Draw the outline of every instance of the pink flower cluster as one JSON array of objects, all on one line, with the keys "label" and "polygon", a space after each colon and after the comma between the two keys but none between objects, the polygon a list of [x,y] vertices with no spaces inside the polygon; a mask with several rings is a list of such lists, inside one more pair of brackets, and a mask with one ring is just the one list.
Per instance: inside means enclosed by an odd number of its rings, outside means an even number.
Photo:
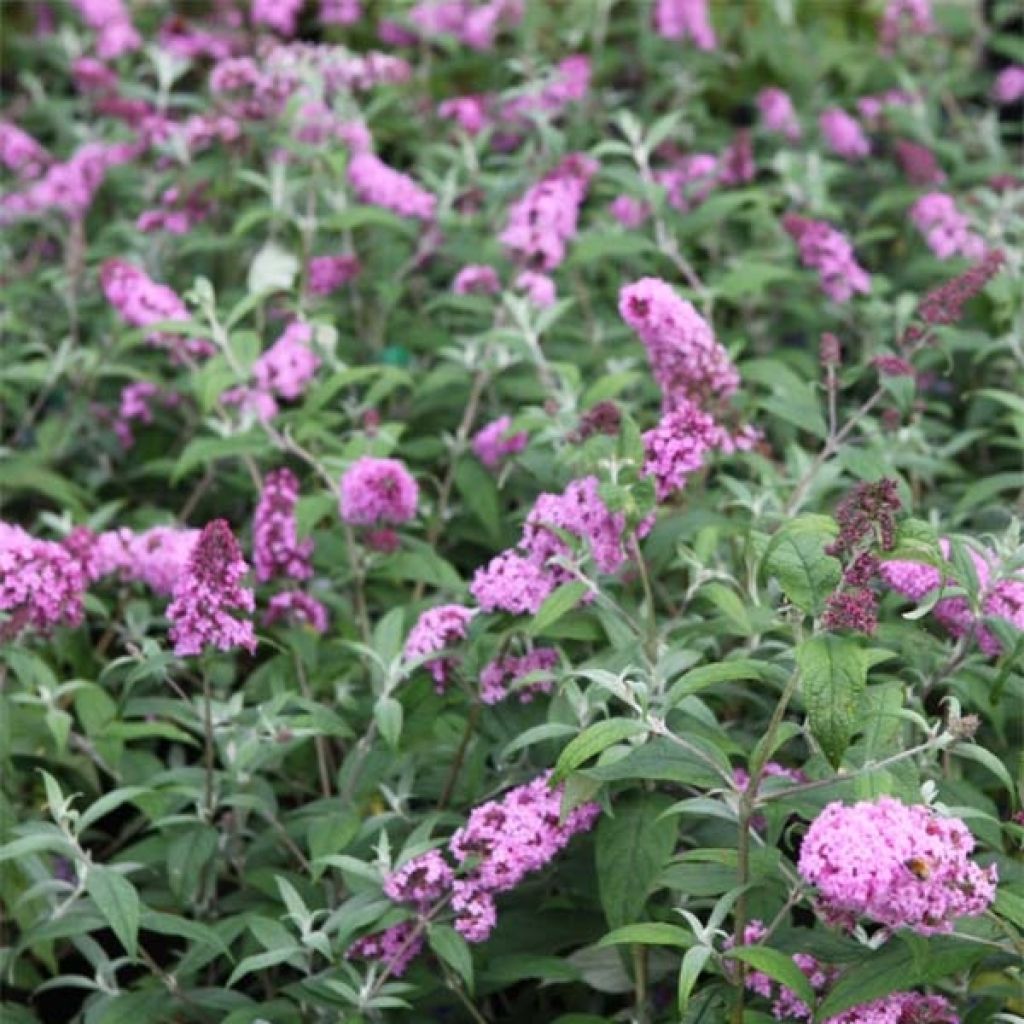
[{"label": "pink flower cluster", "polygon": [[300,542],[297,537],[295,509],[299,493],[298,481],[293,472],[285,467],[267,474],[253,520],[253,559],[257,581],[264,582],[281,577],[304,581],[312,575],[310,560],[314,544],[310,538]]},{"label": "pink flower cluster", "polygon": [[296,320],[289,325],[273,345],[256,360],[251,370],[257,386],[261,391],[272,394],[286,400],[295,400],[304,393],[320,364],[320,359],[310,346],[313,338],[312,327],[304,321]]},{"label": "pink flower cluster", "polygon": [[504,655],[488,663],[480,673],[480,698],[483,703],[491,705],[496,704],[517,693],[521,703],[530,703],[535,696],[550,693],[552,688],[550,674],[559,662],[558,652],[553,648],[540,647],[522,655]]},{"label": "pink flower cluster", "polygon": [[648,205],[642,201],[626,194],[618,195],[608,206],[610,215],[620,224],[627,229],[635,229],[641,226],[646,220],[650,213]]},{"label": "pink flower cluster", "polygon": [[17,125],[5,120],[0,120],[0,163],[23,179],[29,180],[37,178],[51,161],[51,157],[43,147]]},{"label": "pink flower cluster", "polygon": [[540,565],[510,548],[494,557],[486,567],[477,568],[469,590],[484,612],[504,611],[514,615],[535,614],[556,585],[551,575]]},{"label": "pink flower cluster", "polygon": [[985,255],[986,247],[984,240],[970,229],[969,221],[958,209],[952,196],[939,192],[933,192],[922,196],[911,206],[910,219],[922,234],[933,253],[940,259],[947,259],[959,255],[971,260],[979,260]]},{"label": "pink flower cluster", "polygon": [[512,420],[509,416],[502,416],[483,427],[473,436],[472,447],[473,452],[487,468],[493,470],[498,468],[505,458],[523,451],[527,445],[528,435],[524,432],[512,432],[510,429]]},{"label": "pink flower cluster", "polygon": [[554,279],[545,274],[529,270],[524,270],[517,275],[514,284],[516,290],[522,292],[528,302],[538,309],[544,309],[554,305],[557,297]]},{"label": "pink flower cluster", "polygon": [[619,295],[619,311],[626,323],[636,332],[647,349],[654,376],[663,391],[663,408],[670,410],[687,399],[701,405],[713,396],[726,398],[738,389],[739,376],[726,351],[716,340],[711,328],[690,303],[680,298],[666,282],[657,278],[644,278],[622,288]]},{"label": "pink flower cluster", "polygon": [[322,24],[347,26],[357,23],[362,16],[361,0],[320,0],[319,11],[319,17]]},{"label": "pink flower cluster", "polygon": [[269,600],[263,620],[264,625],[270,626],[282,620],[292,625],[300,625],[307,626],[317,633],[325,633],[328,623],[328,614],[325,606],[311,596],[299,590],[288,590],[273,595]]},{"label": "pink flower cluster", "polygon": [[342,520],[350,525],[371,526],[383,524],[402,524],[415,516],[419,492],[418,485],[402,462],[395,459],[364,456],[355,461],[343,474],[340,490],[340,512]]},{"label": "pink flower cluster", "polygon": [[307,269],[307,284],[310,294],[318,296],[328,295],[355,278],[360,272],[360,263],[356,256],[340,254],[315,257],[310,260]]},{"label": "pink flower cluster", "polygon": [[[466,637],[470,622],[476,613],[473,609],[454,604],[449,604],[436,607],[423,612],[409,634],[404,649],[405,658],[411,660],[434,654],[446,650]],[[453,657],[428,658],[423,664],[434,678],[437,691],[442,693],[457,662]]]},{"label": "pink flower cluster", "polygon": [[125,386],[121,391],[117,416],[113,426],[114,431],[124,448],[130,448],[134,443],[133,422],[148,424],[153,422],[152,402],[158,401],[166,407],[173,407],[179,403],[180,397],[177,393],[163,390],[150,381],[137,381]]},{"label": "pink flower cluster", "polygon": [[654,26],[659,35],[668,39],[690,39],[699,50],[710,51],[716,49],[716,37],[711,23],[707,0],[656,0],[654,11]]},{"label": "pink flower cluster", "polygon": [[492,49],[499,30],[504,27],[515,27],[522,19],[525,8],[524,0],[485,0],[481,3],[475,3],[470,0],[419,0],[408,13],[408,20],[415,28],[420,36],[428,39],[443,35],[453,36],[465,45],[475,50],[484,51]]},{"label": "pink flower cluster", "polygon": [[997,77],[993,89],[993,97],[998,104],[1005,105],[1013,104],[1024,98],[1024,65],[1013,65],[1002,70]]},{"label": "pink flower cluster", "polygon": [[801,138],[802,130],[790,96],[782,89],[775,87],[769,87],[760,91],[757,97],[757,105],[762,124],[766,131],[781,135],[793,143]]},{"label": "pink flower cluster", "polygon": [[[531,114],[544,114],[548,120],[558,117],[570,104],[581,101],[588,93],[591,77],[591,66],[589,57],[582,54],[573,54],[564,58],[555,65],[550,76],[536,87],[508,100],[499,107],[496,116],[499,123],[510,128],[521,129],[528,125]],[[505,139],[511,145],[515,140],[511,136]]]},{"label": "pink flower cluster", "polygon": [[941,184],[945,179],[945,175],[939,166],[933,152],[925,146],[903,139],[897,139],[894,144],[895,157],[910,184],[922,186]]},{"label": "pink flower cluster", "polygon": [[[1024,631],[1024,581],[1013,579],[993,580],[993,566],[990,559],[968,547],[980,588],[982,614],[1007,621],[1019,630]],[[955,638],[973,633],[982,652],[992,657],[1000,655],[1002,645],[996,636],[976,619],[966,596],[949,596],[937,601],[932,612],[938,622]],[[926,564],[900,560],[882,562],[879,572],[882,578],[890,587],[912,600],[919,601],[935,590],[949,585],[938,568]],[[939,542],[944,556],[949,557],[950,543],[944,538]]]},{"label": "pink flower cluster", "polygon": [[142,38],[135,29],[121,0],[71,0],[90,29],[97,33],[96,43],[98,56],[105,61],[139,49],[142,45]]},{"label": "pink flower cluster", "polygon": [[488,98],[483,95],[468,95],[450,98],[438,104],[437,114],[440,119],[455,121],[468,135],[473,136],[479,134],[490,122],[490,116],[488,112]]},{"label": "pink flower cluster", "polygon": [[388,166],[371,152],[358,152],[351,158],[348,169],[348,179],[359,201],[384,208],[401,216],[426,221],[433,221],[436,211],[437,198],[410,177]]},{"label": "pink flower cluster", "polygon": [[159,205],[140,214],[135,224],[139,231],[146,233],[165,231],[170,234],[181,235],[187,234],[192,228],[207,218],[211,206],[202,199],[203,188],[199,187],[187,193],[177,186],[166,189],[160,196]]},{"label": "pink flower cluster", "polygon": [[871,145],[857,120],[839,108],[830,108],[820,115],[819,126],[828,148],[837,155],[849,161],[857,161],[865,158],[871,153]]},{"label": "pink flower cluster", "polygon": [[501,284],[497,272],[492,266],[487,265],[469,264],[460,269],[453,282],[452,289],[455,295],[482,294],[497,294],[501,289]]},{"label": "pink flower cluster", "polygon": [[0,611],[5,617],[0,623],[0,641],[10,640],[26,627],[47,630],[59,624],[76,625],[82,618],[82,597],[88,580],[78,558],[57,542],[37,539],[18,526],[0,520]]},{"label": "pink flower cluster", "polygon": [[809,219],[789,212],[783,217],[782,224],[785,229],[796,242],[799,248],[801,261],[805,266],[818,272],[822,288],[826,295],[837,303],[847,303],[856,293],[869,294],[871,287],[870,275],[857,263],[852,247],[846,237],[826,222]]},{"label": "pink flower cluster", "polygon": [[936,32],[930,0],[888,0],[879,25],[879,40],[883,52],[892,52],[906,36],[925,36]]},{"label": "pink flower cluster", "polygon": [[[855,1007],[824,1020],[822,1024],[958,1024],[959,1020],[948,1001],[942,997],[926,996],[911,992],[897,992]],[[773,1015],[779,1020],[811,1021],[814,1011],[791,989],[778,983],[762,971],[750,970],[745,974],[745,987],[773,1002]],[[834,984],[840,971],[831,965],[822,964],[809,954],[797,953],[792,956],[793,962],[806,977],[814,993],[824,993]],[[767,930],[762,921],[754,920],[744,930],[744,945],[757,945],[767,936]],[[731,938],[726,943],[727,949],[733,946]]]},{"label": "pink flower cluster", "polygon": [[566,847],[573,836],[590,829],[601,811],[593,802],[573,809],[562,823],[561,816],[562,786],[551,787],[547,773],[508,791],[502,799],[490,801],[473,809],[465,826],[454,832],[447,849],[464,873],[457,877],[437,849],[407,862],[385,881],[385,892],[395,901],[412,905],[421,911],[450,893],[456,928],[469,942],[485,942],[497,922],[496,894],[514,889],[527,875],[542,869]]},{"label": "pink flower cluster", "polygon": [[226,652],[240,646],[251,652],[257,647],[251,621],[235,617],[234,612],[253,612],[255,603],[253,592],[240,582],[249,570],[229,525],[224,519],[216,519],[203,528],[190,555],[185,570],[175,585],[173,599],[166,612],[171,625],[170,636],[177,656],[197,656],[210,645]]},{"label": "pink flower cluster", "polygon": [[415,922],[407,921],[390,927],[379,933],[362,937],[349,947],[345,957],[380,961],[391,976],[400,977],[411,962],[423,949],[425,936],[422,931],[417,935]]},{"label": "pink flower cluster", "polygon": [[685,486],[686,478],[703,466],[708,453],[723,446],[725,433],[712,417],[688,399],[682,399],[668,412],[664,414],[658,425],[643,435],[645,454],[644,475],[654,479],[657,500],[662,503]]},{"label": "pink flower cluster", "polygon": [[[145,327],[164,321],[188,321],[190,317],[184,303],[178,294],[167,286],[153,281],[144,271],[130,263],[117,259],[106,261],[101,270],[101,283],[105,296],[124,322],[133,327]],[[177,357],[185,356],[201,358],[213,353],[213,346],[203,338],[189,339],[157,330],[147,334],[147,341],[154,346],[168,349]]]},{"label": "pink flower cluster", "polygon": [[253,24],[266,26],[284,36],[290,37],[296,33],[299,14],[306,0],[251,0],[251,19]]},{"label": "pink flower cluster", "polygon": [[90,207],[96,192],[102,184],[110,168],[134,160],[141,148],[135,143],[108,143],[91,142],[82,146],[65,162],[51,163],[43,175],[24,191],[8,193],[0,200],[1,220],[30,216],[54,210],[72,219],[81,219]]},{"label": "pink flower cluster", "polygon": [[550,271],[565,260],[567,243],[576,235],[580,208],[586,196],[590,180],[597,170],[597,163],[583,154],[571,154],[529,190],[509,210],[507,224],[500,236],[500,241],[530,268]]},{"label": "pink flower cluster", "polygon": [[802,843],[797,868],[805,881],[817,887],[822,912],[833,922],[851,928],[861,916],[892,929],[906,927],[925,935],[951,931],[957,917],[980,915],[994,899],[997,872],[994,865],[984,870],[968,858],[976,843],[962,820],[940,816],[927,807],[906,805],[893,798],[883,796],[874,801],[846,805],[840,802],[829,803],[811,825]]},{"label": "pink flower cluster", "polygon": [[194,529],[158,526],[139,533],[123,528],[107,531],[96,536],[94,555],[96,561],[95,578],[115,573],[125,582],[141,582],[162,596],[170,596],[184,573],[190,556],[196,545],[200,532]]}]

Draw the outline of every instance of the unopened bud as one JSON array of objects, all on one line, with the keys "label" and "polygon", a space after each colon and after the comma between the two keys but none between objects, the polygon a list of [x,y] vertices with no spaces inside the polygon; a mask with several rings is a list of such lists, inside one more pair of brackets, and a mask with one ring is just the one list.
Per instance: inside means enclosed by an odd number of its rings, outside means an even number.
[{"label": "unopened bud", "polygon": [[834,367],[839,365],[841,361],[841,346],[838,338],[833,334],[829,332],[825,332],[821,335],[819,352],[821,364],[826,367]]}]

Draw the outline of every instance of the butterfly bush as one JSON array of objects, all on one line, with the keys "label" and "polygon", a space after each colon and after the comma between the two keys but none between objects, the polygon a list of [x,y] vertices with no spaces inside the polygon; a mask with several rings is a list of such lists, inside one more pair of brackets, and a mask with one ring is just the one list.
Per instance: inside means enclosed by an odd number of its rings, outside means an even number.
[{"label": "butterfly bush", "polygon": [[5,5],[5,105],[0,121],[0,747],[5,1018],[101,1022],[143,1013],[155,1024],[216,1020],[583,1021],[947,1024],[1013,1017],[1021,943],[1020,711],[1024,694],[1024,557],[1020,495],[1024,218],[1018,18],[1012,4],[885,0],[859,4],[466,0],[74,0]]},{"label": "butterfly bush", "polygon": [[907,806],[894,799],[883,796],[876,801],[847,805],[831,802],[813,822],[801,845],[798,866],[802,878],[817,888],[823,914],[833,922],[850,928],[861,917],[890,928],[908,927],[924,935],[951,931],[955,918],[981,915],[992,901],[998,873],[994,865],[985,870],[969,859],[975,843],[966,825],[959,819],[941,817],[924,806]]}]

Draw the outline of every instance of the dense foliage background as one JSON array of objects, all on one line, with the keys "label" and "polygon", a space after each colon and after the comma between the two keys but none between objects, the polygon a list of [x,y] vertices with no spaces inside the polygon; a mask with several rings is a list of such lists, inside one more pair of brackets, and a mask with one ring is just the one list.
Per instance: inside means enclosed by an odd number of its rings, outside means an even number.
[{"label": "dense foliage background", "polygon": [[0,317],[0,965],[4,1021],[275,1021],[831,1021],[837,1024],[1022,1021],[1024,705],[1024,184],[1021,163],[1024,46],[1017,3],[837,0],[425,0],[417,5],[380,0],[4,3]]}]

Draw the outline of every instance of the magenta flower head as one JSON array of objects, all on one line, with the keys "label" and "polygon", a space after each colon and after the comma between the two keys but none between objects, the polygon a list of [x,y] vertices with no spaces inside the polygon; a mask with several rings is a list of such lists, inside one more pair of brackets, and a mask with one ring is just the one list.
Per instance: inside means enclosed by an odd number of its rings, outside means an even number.
[{"label": "magenta flower head", "polygon": [[349,161],[348,178],[358,201],[390,210],[400,216],[431,222],[435,217],[437,198],[409,176],[390,167],[370,152],[359,152]]},{"label": "magenta flower head", "polygon": [[867,157],[871,151],[871,146],[858,121],[840,108],[830,108],[820,115],[819,126],[829,149],[837,155],[848,161],[856,161]]},{"label": "magenta flower head", "polygon": [[910,209],[910,219],[922,234],[933,253],[940,259],[947,259],[959,255],[972,260],[982,259],[987,248],[983,239],[972,231],[967,217],[959,211],[952,196],[939,192],[932,192],[920,197]]},{"label": "magenta flower head", "polygon": [[382,524],[402,524],[415,516],[419,492],[418,485],[403,463],[395,459],[364,456],[355,461],[346,471],[341,479],[340,512],[343,521],[351,525],[375,526]]},{"label": "magenta flower head", "polygon": [[861,916],[893,929],[906,927],[925,935],[951,931],[956,917],[982,915],[994,898],[997,873],[994,864],[984,870],[968,858],[976,843],[963,820],[940,816],[931,809],[920,805],[908,806],[889,796],[845,806],[842,802],[831,802],[810,826],[801,847],[798,868],[803,879],[817,887],[823,912],[831,921],[851,928]]},{"label": "magenta flower head", "polygon": [[643,434],[645,454],[644,475],[652,478],[655,483],[657,501],[662,502],[685,486],[686,478],[702,467],[709,452],[721,446],[725,432],[715,423],[714,419],[689,400],[684,399],[670,412],[665,414],[657,426]]},{"label": "magenta flower head", "polygon": [[818,272],[822,289],[829,298],[838,303],[846,303],[855,293],[868,294],[871,288],[871,279],[867,272],[858,264],[851,245],[845,236],[826,222],[805,218],[793,213],[787,213],[782,219],[782,226],[797,243],[803,265]]},{"label": "magenta flower head", "polygon": [[234,611],[252,612],[254,608],[254,592],[240,583],[249,570],[229,525],[223,518],[209,523],[201,532],[184,571],[174,588],[174,597],[166,612],[171,623],[170,636],[178,656],[196,656],[210,645],[226,652],[240,646],[251,652],[255,650],[256,642],[251,621],[235,618]]},{"label": "magenta flower head", "polygon": [[320,634],[326,631],[328,623],[328,613],[326,608],[312,596],[297,590],[288,590],[274,595],[269,601],[263,620],[264,625],[269,626],[281,621],[294,626],[304,626]]},{"label": "magenta flower head", "polygon": [[657,278],[644,278],[622,288],[619,297],[619,314],[639,336],[646,348],[655,378],[662,389],[664,407],[668,410],[686,398],[701,403],[711,396],[727,397],[735,392],[739,383],[739,376],[726,351],[716,340],[712,329],[688,301],[681,299],[666,282]]},{"label": "magenta flower head", "polygon": [[801,136],[802,130],[789,94],[777,87],[769,87],[759,91],[756,101],[762,125],[766,131],[781,135],[790,141],[797,141]]},{"label": "magenta flower head", "polygon": [[521,452],[526,446],[529,436],[524,432],[510,432],[511,417],[503,416],[482,428],[473,438],[471,446],[474,453],[488,469],[496,469],[507,456]]},{"label": "magenta flower head", "polygon": [[[476,611],[460,605],[450,604],[436,607],[423,612],[410,632],[404,650],[404,656],[411,660],[439,652],[457,643],[466,637],[469,625]],[[426,659],[425,665],[435,681],[438,692],[443,692],[451,671],[457,662],[451,656]]]},{"label": "magenta flower head", "polygon": [[252,370],[258,389],[267,393],[274,393],[285,400],[294,400],[303,394],[320,364],[320,359],[310,346],[313,338],[312,328],[308,323],[297,320],[290,324],[272,346],[255,361]]},{"label": "magenta flower head", "polygon": [[286,467],[267,474],[261,496],[255,514],[253,526],[253,553],[257,579],[262,583],[278,577],[300,580],[308,579],[312,572],[309,561],[313,548],[312,540],[298,541],[295,514],[295,508],[298,498],[298,482],[294,474]]},{"label": "magenta flower head", "polygon": [[690,40],[700,50],[711,51],[716,48],[717,41],[710,17],[708,0],[656,0],[654,10],[654,27],[658,34],[664,38],[678,40]]},{"label": "magenta flower head", "polygon": [[47,630],[59,624],[76,625],[82,617],[82,596],[87,583],[86,570],[75,554],[56,542],[36,539],[18,526],[0,521],[0,640],[6,641],[28,626],[41,630]]}]

